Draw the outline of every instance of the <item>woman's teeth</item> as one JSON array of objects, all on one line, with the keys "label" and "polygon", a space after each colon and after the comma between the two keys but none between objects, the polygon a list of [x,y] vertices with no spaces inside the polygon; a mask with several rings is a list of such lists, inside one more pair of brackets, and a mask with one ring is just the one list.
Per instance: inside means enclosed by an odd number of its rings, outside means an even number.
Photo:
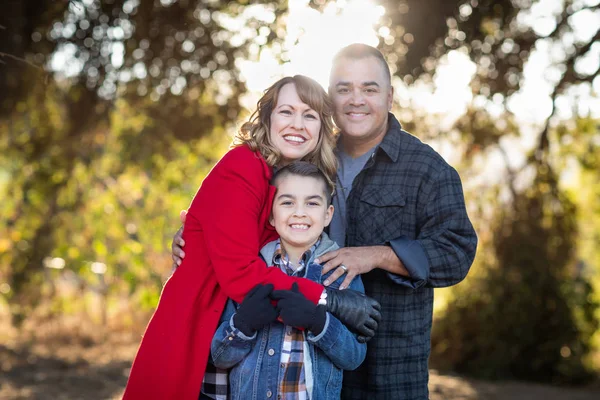
[{"label": "woman's teeth", "polygon": [[301,143],[304,143],[306,140],[304,138],[296,136],[284,136],[284,139],[290,141]]}]

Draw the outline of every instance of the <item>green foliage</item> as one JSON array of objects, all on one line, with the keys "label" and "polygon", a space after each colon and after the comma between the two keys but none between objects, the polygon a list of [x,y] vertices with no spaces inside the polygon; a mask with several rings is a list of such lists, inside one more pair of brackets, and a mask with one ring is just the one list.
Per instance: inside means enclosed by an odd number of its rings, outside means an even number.
[{"label": "green foliage", "polygon": [[578,383],[591,377],[585,361],[591,349],[591,338],[599,324],[594,314],[597,304],[592,299],[592,290],[587,273],[579,268],[574,258],[577,230],[575,205],[558,189],[557,177],[546,165],[538,165],[535,177],[529,188],[516,196],[510,204],[499,205],[492,227],[492,235],[489,241],[484,240],[479,252],[493,252],[493,258],[479,257],[479,262],[474,268],[483,270],[455,290],[453,297],[434,325],[432,355],[436,364],[442,368],[450,368],[479,377],[500,379],[511,378],[560,383]]}]

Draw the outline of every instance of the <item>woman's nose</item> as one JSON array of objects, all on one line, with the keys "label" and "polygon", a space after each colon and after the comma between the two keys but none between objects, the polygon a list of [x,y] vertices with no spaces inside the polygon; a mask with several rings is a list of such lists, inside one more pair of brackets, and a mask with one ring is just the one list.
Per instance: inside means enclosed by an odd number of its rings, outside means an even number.
[{"label": "woman's nose", "polygon": [[304,120],[302,114],[298,113],[294,116],[292,123],[294,128],[300,130],[302,130],[304,127]]}]

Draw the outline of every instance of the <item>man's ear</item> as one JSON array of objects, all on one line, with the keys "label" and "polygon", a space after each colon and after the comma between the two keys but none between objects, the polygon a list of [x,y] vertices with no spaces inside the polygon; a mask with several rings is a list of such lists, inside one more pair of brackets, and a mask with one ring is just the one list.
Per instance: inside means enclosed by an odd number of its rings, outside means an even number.
[{"label": "man's ear", "polygon": [[325,219],[325,223],[324,225],[325,227],[329,226],[330,222],[331,222],[334,211],[334,206],[330,204],[326,211]]}]

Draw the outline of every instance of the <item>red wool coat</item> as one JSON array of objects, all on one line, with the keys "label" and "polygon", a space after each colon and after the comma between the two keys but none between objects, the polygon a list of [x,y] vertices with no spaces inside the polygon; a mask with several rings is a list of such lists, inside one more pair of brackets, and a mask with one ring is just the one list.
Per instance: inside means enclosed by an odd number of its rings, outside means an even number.
[{"label": "red wool coat", "polygon": [[205,179],[195,196],[188,211],[183,233],[186,256],[181,265],[164,286],[158,306],[147,327],[133,364],[124,396],[125,400],[170,399],[198,399],[213,336],[228,297],[240,303],[249,290],[259,283],[272,283],[276,289],[290,289],[293,282],[298,282],[301,291],[316,304],[323,289],[321,285],[305,279],[289,277],[278,268],[268,268],[259,257],[259,249],[278,235],[268,221],[275,189],[268,184],[273,173],[262,157],[244,145],[231,150],[218,162]]}]

